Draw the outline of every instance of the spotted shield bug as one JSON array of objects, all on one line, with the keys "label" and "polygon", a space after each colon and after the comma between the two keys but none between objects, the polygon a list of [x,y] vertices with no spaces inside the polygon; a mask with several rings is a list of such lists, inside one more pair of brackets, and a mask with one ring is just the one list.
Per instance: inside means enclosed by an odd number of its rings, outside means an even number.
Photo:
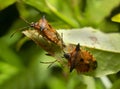
[{"label": "spotted shield bug", "polygon": [[81,49],[80,50],[80,45],[79,44],[77,45],[76,46],[70,53],[65,53],[64,56],[68,61],[68,63],[70,67],[70,71],[71,73],[73,69],[76,69],[78,73],[82,72],[86,72],[96,69],[97,65],[97,61],[95,59],[88,51]]}]

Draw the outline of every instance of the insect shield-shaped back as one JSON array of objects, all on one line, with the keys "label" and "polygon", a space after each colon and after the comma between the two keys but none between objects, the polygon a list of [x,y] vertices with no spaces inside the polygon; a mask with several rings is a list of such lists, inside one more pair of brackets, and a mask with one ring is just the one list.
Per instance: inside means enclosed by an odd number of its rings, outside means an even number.
[{"label": "insect shield-shaped back", "polygon": [[64,56],[68,61],[68,63],[70,67],[70,71],[71,73],[73,69],[76,69],[78,73],[82,72],[86,72],[96,69],[97,65],[97,61],[95,59],[88,51],[80,49],[80,45],[79,44],[77,45],[76,46],[73,50],[73,51],[69,53],[65,53]]},{"label": "insect shield-shaped back", "polygon": [[61,47],[62,49],[64,45],[64,44],[62,39],[56,30],[52,28],[52,27],[45,18],[45,16],[43,16],[39,21],[35,23],[31,23],[31,27],[35,28],[40,34],[41,35],[49,41],[54,43]]}]

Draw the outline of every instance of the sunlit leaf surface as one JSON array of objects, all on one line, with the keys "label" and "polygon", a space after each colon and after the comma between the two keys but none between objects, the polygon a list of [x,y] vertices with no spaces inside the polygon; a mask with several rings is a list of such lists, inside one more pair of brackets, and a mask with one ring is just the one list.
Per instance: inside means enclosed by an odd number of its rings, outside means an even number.
[{"label": "sunlit leaf surface", "polygon": [[[64,42],[66,42],[68,44],[75,44],[80,43],[81,46],[85,46],[86,48],[90,48],[89,50],[91,53],[96,59],[98,63],[98,66],[96,70],[92,72],[86,74],[89,75],[95,76],[99,77],[97,76],[102,76],[118,72],[120,69],[120,62],[118,62],[120,59],[120,48],[119,44],[120,45],[119,41],[120,35],[117,33],[106,34],[101,32],[97,30],[95,30],[91,28],[82,28],[84,29],[80,29],[64,30],[58,30],[60,31],[58,32],[63,34],[63,38]],[[25,34],[29,37],[31,36],[28,34],[32,34],[32,37],[34,33],[35,35],[34,31],[30,30],[32,31],[29,30],[28,32],[27,30]],[[61,53],[58,54],[61,55]]]}]

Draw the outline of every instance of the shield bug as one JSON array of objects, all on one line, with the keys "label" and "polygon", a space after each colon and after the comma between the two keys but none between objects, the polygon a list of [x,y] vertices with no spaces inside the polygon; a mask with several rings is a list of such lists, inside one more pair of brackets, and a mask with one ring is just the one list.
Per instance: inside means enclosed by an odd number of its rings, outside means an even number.
[{"label": "shield bug", "polygon": [[70,67],[70,71],[71,73],[73,69],[76,69],[78,73],[82,72],[86,72],[96,69],[97,65],[97,62],[93,56],[94,55],[89,54],[91,53],[85,50],[81,49],[80,50],[80,46],[78,43],[74,49],[73,47],[73,50],[69,53],[65,53],[64,56],[68,61],[68,63]]},{"label": "shield bug", "polygon": [[37,22],[33,22],[29,23],[28,21],[21,17],[21,19],[25,21],[29,26],[23,28],[18,30],[11,35],[11,38],[17,31],[27,29],[25,28],[31,27],[38,31],[39,35],[41,35],[49,41],[54,43],[61,47],[61,48],[65,47],[65,45],[62,39],[62,38],[56,30],[54,29],[53,28],[48,22],[45,18],[45,16],[44,16]]},{"label": "shield bug", "polygon": [[60,46],[60,47],[64,47],[65,46],[61,37],[58,32],[54,29],[52,27],[45,18],[45,16],[43,16],[39,21],[34,23],[33,21],[30,25],[30,26],[37,30],[40,34],[41,35],[48,40]]}]

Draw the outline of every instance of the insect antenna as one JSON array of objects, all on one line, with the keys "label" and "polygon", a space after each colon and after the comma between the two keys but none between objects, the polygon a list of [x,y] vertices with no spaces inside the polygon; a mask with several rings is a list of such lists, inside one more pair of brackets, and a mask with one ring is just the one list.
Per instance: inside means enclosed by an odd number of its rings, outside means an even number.
[{"label": "insect antenna", "polygon": [[26,23],[29,25],[27,27],[23,27],[17,30],[13,33],[12,33],[10,37],[11,39],[14,35],[14,34],[20,31],[28,28],[31,27],[31,23],[27,21],[27,20],[22,17],[19,18],[21,19]]},{"label": "insect antenna", "polygon": [[30,26],[31,24],[31,23],[27,21],[27,20],[20,16],[21,21],[22,20]]},{"label": "insect antenna", "polygon": [[24,27],[17,30],[10,35],[10,38],[12,38],[15,34],[16,33],[25,29],[29,28],[31,26],[26,26],[28,27]]}]

